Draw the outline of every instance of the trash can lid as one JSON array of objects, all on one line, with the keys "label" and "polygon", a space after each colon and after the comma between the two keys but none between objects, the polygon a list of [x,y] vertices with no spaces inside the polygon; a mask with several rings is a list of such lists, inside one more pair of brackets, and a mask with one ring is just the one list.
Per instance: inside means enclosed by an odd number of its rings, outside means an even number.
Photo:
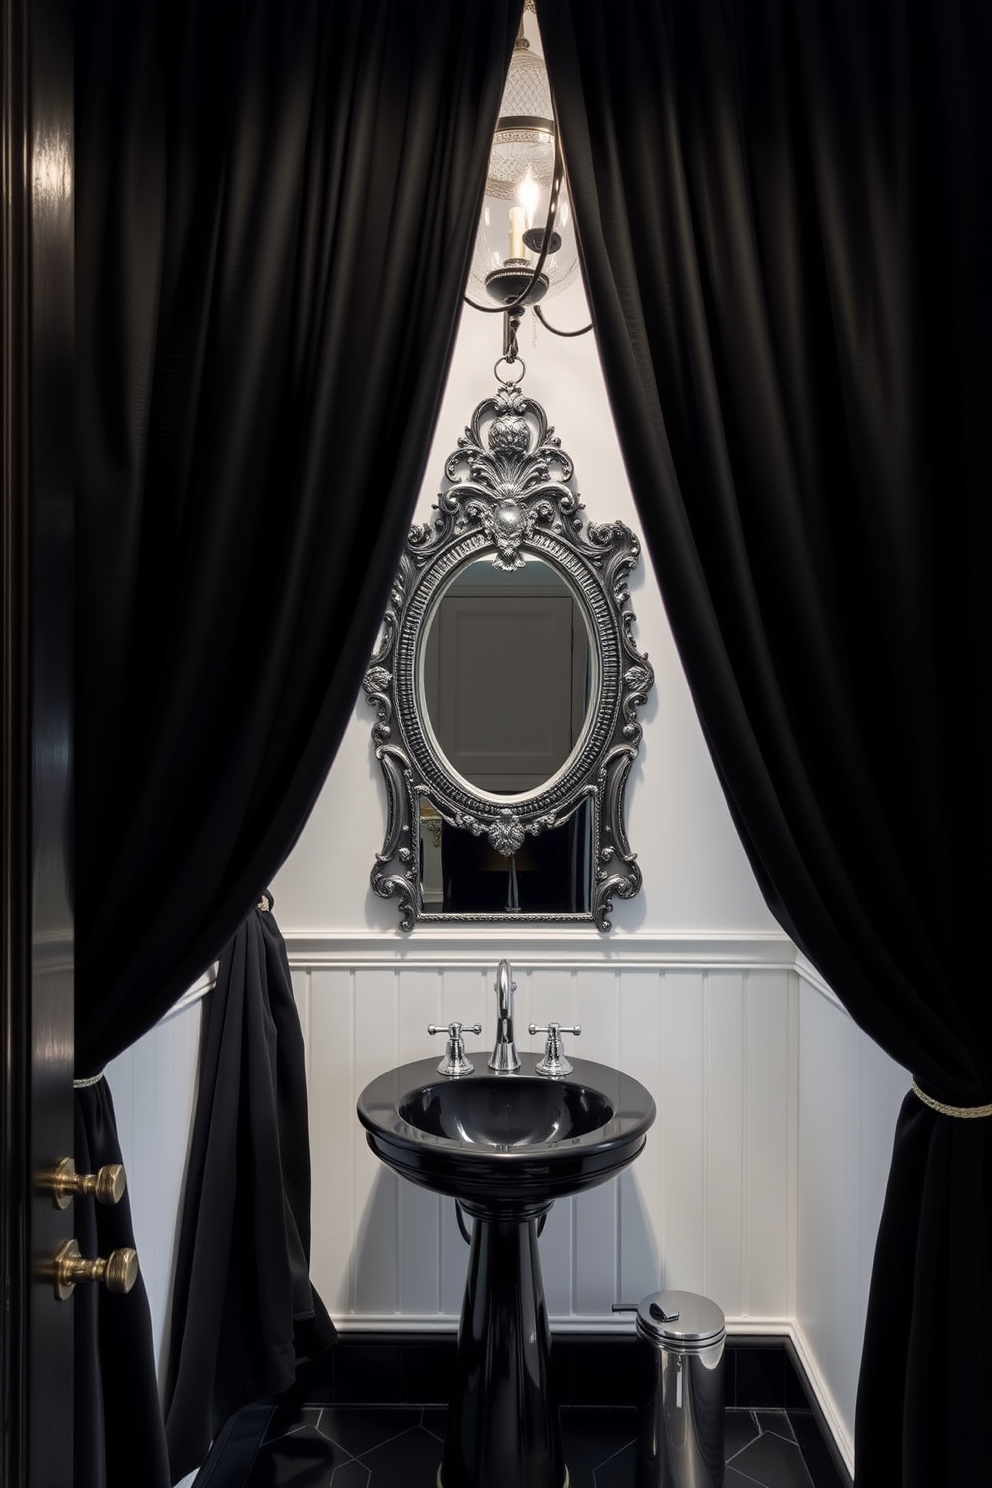
[{"label": "trash can lid", "polygon": [[636,1326],[639,1334],[651,1343],[692,1349],[701,1348],[717,1341],[725,1335],[725,1317],[723,1312],[712,1300],[690,1292],[672,1290],[652,1294],[644,1298],[637,1310]]}]

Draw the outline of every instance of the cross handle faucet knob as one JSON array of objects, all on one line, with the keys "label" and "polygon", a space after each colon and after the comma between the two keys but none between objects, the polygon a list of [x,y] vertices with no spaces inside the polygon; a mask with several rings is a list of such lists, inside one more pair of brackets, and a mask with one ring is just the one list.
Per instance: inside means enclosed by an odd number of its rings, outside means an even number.
[{"label": "cross handle faucet knob", "polygon": [[437,1067],[439,1073],[450,1077],[454,1077],[471,1074],[475,1068],[466,1056],[462,1033],[465,1031],[477,1034],[482,1033],[481,1024],[465,1025],[457,1021],[453,1021],[446,1025],[428,1025],[428,1033],[432,1035],[444,1032],[447,1036],[445,1055]]},{"label": "cross handle faucet knob", "polygon": [[577,1036],[582,1033],[579,1025],[567,1026],[555,1021],[549,1021],[548,1025],[529,1024],[529,1031],[532,1035],[539,1033],[547,1033],[547,1038],[544,1057],[535,1065],[536,1073],[553,1078],[564,1077],[572,1072],[573,1066],[564,1053],[561,1042],[561,1035],[567,1033]]},{"label": "cross handle faucet knob", "polygon": [[445,1032],[452,1039],[458,1038],[463,1031],[475,1034],[480,1034],[482,1030],[481,1022],[473,1025],[465,1025],[455,1020],[446,1025],[428,1025],[427,1033],[434,1035]]}]

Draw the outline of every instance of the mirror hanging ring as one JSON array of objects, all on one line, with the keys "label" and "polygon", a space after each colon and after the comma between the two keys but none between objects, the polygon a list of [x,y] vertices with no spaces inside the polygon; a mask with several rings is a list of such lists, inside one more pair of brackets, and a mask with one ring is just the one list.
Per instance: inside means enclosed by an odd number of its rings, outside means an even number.
[{"label": "mirror hanging ring", "polygon": [[[371,737],[386,785],[387,826],[370,878],[376,895],[398,900],[401,930],[410,931],[417,921],[587,921],[608,932],[615,899],[631,899],[641,888],[641,873],[626,836],[625,791],[643,734],[637,715],[653,685],[653,670],[634,642],[627,579],[639,560],[640,542],[626,524],[587,522],[571,464],[541,406],[498,372],[503,363],[521,366],[514,347],[496,364],[497,392],[480,404],[447,462],[433,520],[410,530],[363,686],[376,715]],[[484,899],[459,903],[455,849],[467,845],[499,879],[499,907]],[[569,884],[560,897],[530,897],[528,855],[539,856],[557,832]],[[560,664],[540,660],[540,637],[559,633],[566,610],[564,641],[547,654],[566,657]],[[450,693],[455,675],[471,695],[460,722]],[[544,733],[565,728],[564,742],[542,756]],[[534,736],[535,762],[517,772]],[[437,851],[440,861],[435,888],[429,861]],[[447,662],[445,634],[454,635]],[[486,639],[482,622],[496,631]]]}]

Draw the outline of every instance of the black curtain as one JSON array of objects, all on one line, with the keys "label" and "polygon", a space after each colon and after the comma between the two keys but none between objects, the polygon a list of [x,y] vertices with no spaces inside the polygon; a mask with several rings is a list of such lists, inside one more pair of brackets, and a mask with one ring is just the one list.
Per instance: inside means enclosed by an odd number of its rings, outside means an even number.
[{"label": "black curtain", "polygon": [[[77,1073],[88,1078],[149,1028],[227,943],[296,839],[330,764],[359,687],[421,479],[456,325],[500,93],[521,0],[467,7],[459,0],[297,0],[78,0],[76,20],[76,366],[77,480],[75,851]],[[130,1462],[105,1463],[83,1442],[76,1484],[164,1483],[162,1422],[146,1390],[144,1411],[118,1412],[119,1380],[151,1341],[141,1289],[125,1299],[100,1297],[91,1326],[78,1327],[79,1378],[99,1375],[97,1351],[111,1303],[135,1331],[103,1378],[103,1440],[131,1442]],[[80,1115],[93,1165],[119,1158],[109,1097],[102,1082],[79,1092]]]},{"label": "black curtain", "polygon": [[[992,351],[990,191],[992,8],[960,0],[622,0],[539,0],[538,13],[559,115],[585,270],[610,397],[635,499],[705,735],[739,832],[770,907],[869,1035],[914,1074],[925,1095],[954,1108],[992,1103],[992,1005],[981,960],[992,884],[992,649],[990,545]],[[988,1477],[985,1417],[992,1381],[992,1121],[941,1114],[910,1093],[900,1115],[872,1282],[856,1419],[858,1488],[974,1483]]]}]

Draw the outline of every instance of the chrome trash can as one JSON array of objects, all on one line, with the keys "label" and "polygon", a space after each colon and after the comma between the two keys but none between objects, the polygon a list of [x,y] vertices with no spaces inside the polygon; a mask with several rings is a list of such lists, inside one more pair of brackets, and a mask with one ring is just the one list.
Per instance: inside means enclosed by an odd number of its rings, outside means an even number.
[{"label": "chrome trash can", "polygon": [[723,1361],[726,1330],[724,1312],[713,1301],[692,1293],[672,1290],[648,1295],[637,1308],[636,1332],[653,1350],[650,1382],[638,1434],[636,1488],[723,1488],[725,1462]]}]

